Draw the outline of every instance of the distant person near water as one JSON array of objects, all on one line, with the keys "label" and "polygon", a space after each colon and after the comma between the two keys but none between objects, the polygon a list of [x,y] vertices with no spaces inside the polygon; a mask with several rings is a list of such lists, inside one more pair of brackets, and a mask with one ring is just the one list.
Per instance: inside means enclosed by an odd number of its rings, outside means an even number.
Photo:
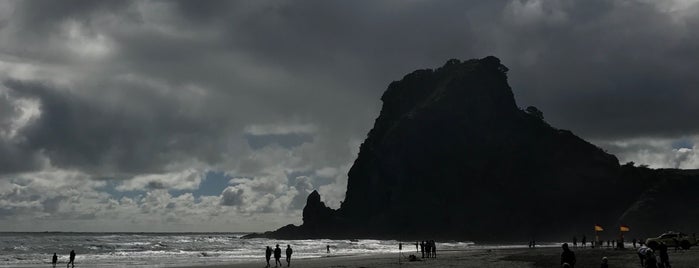
[{"label": "distant person near water", "polygon": [[422,255],[423,260],[425,257],[425,247],[426,249],[425,241],[421,241],[420,244],[420,248]]},{"label": "distant person near water", "polygon": [[437,257],[436,252],[436,245],[434,240],[431,240],[430,243],[431,245],[430,246],[431,248],[432,258],[436,258]]},{"label": "distant person near water", "polygon": [[565,264],[568,264],[569,267],[574,268],[576,262],[576,258],[574,252],[570,250],[568,245],[569,244],[565,243],[562,246],[563,251],[561,254],[561,265],[566,268]]},{"label": "distant person near water", "polygon": [[584,234],[582,237],[581,244],[582,242],[582,247],[585,248],[586,246],[586,241],[587,243],[586,238],[586,237]]},{"label": "distant person near water", "polygon": [[327,253],[330,253],[330,246],[328,245],[326,245]]},{"label": "distant person near water", "polygon": [[291,258],[293,251],[291,247],[289,246],[291,245],[287,245],[286,253],[286,257],[287,267],[291,266],[290,265]]},{"label": "distant person near water", "polygon": [[281,250],[279,246],[279,244],[277,244],[275,249],[274,249],[275,267],[282,266],[283,266],[280,260],[281,256]]},{"label": "distant person near water", "polygon": [[636,247],[636,245],[637,239],[635,238],[632,239],[632,243],[634,250]]},{"label": "distant person near water", "polygon": [[574,248],[577,248],[577,238],[575,235],[572,240]]},{"label": "distant person near water", "polygon": [[418,247],[419,243],[417,242],[415,242],[416,252],[419,252]]},{"label": "distant person near water", "polygon": [[270,262],[269,264],[273,250],[272,249],[270,246],[267,246],[266,249],[265,254],[267,265],[266,267],[270,267]]},{"label": "distant person near water", "polygon": [[69,263],[68,261],[67,266],[68,268],[71,264],[73,268],[74,266],[75,268],[75,263],[74,263],[76,255],[75,251],[73,250],[71,250],[69,257]]},{"label": "distant person near water", "polygon": [[54,253],[52,259],[52,265],[54,268],[56,267],[58,258],[56,253]]}]

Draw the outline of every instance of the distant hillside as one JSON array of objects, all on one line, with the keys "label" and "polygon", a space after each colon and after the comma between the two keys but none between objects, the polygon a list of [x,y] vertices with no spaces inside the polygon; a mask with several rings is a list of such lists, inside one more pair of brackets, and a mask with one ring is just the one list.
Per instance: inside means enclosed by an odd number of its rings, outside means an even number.
[{"label": "distant hillside", "polygon": [[[399,81],[392,82],[382,97],[383,106],[350,171],[346,197],[339,210],[326,208],[317,192],[311,193],[303,213],[304,224],[300,226],[288,225],[276,231],[253,235],[284,238],[350,238],[363,237],[386,238],[425,238],[506,241],[537,239],[558,239],[590,231],[593,224],[598,223],[613,229],[621,223],[629,225],[641,236],[664,231],[666,226],[687,229],[699,223],[699,209],[695,208],[699,183],[697,171],[655,170],[619,164],[617,158],[566,130],[557,129],[546,123],[542,112],[535,108],[519,109],[507,81],[507,69],[498,58],[490,57],[465,61],[450,60],[440,68],[414,71]],[[673,212],[693,211],[687,219],[678,219],[675,225],[669,225],[664,210],[668,204],[674,204]]]}]

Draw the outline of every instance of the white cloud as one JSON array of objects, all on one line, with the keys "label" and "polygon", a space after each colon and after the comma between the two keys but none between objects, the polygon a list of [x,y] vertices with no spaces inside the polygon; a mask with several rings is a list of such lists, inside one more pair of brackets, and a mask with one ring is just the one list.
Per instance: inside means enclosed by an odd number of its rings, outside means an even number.
[{"label": "white cloud", "polygon": [[137,190],[160,189],[189,190],[198,189],[204,175],[206,171],[195,169],[187,169],[180,171],[161,174],[152,174],[136,176],[128,180],[126,180],[115,188],[119,191],[130,191]]}]

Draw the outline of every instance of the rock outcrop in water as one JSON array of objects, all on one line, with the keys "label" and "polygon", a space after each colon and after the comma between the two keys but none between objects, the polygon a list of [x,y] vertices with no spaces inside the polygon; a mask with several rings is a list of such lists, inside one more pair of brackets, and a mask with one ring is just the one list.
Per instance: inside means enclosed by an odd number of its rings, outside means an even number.
[{"label": "rock outcrop in water", "polygon": [[596,223],[615,228],[621,221],[633,227],[635,219],[642,219],[650,230],[660,222],[662,213],[646,214],[644,205],[659,209],[667,202],[674,202],[673,196],[662,191],[675,191],[679,181],[697,186],[696,177],[686,178],[681,171],[659,171],[619,164],[616,158],[568,131],[554,128],[544,121],[542,112],[533,107],[522,110],[517,106],[507,80],[508,69],[497,58],[489,57],[465,61],[450,60],[441,68],[419,70],[391,83],[382,97],[383,107],[349,172],[348,185],[345,200],[339,210],[333,210],[325,206],[317,192],[310,195],[303,213],[303,226],[288,225],[273,232],[251,235],[282,238],[440,238],[444,239],[499,240],[556,239],[588,231]]}]

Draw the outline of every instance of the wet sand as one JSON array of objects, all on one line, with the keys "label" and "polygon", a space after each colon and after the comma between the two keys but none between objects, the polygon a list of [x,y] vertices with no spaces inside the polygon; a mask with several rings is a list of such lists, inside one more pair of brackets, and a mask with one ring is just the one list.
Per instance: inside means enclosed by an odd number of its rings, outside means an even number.
[{"label": "wet sand", "polygon": [[[536,249],[517,249],[471,250],[444,252],[438,252],[438,258],[413,262],[409,262],[404,258],[398,263],[398,254],[381,254],[365,256],[342,256],[300,260],[292,260],[291,267],[306,267],[311,268],[330,267],[334,268],[389,267],[504,267],[560,267],[560,248],[538,248]],[[606,256],[609,260],[609,267],[617,268],[621,267],[636,268],[641,266],[634,250],[590,249],[574,248],[577,259],[576,267],[598,267],[602,257]],[[692,249],[687,251],[669,252],[671,263],[675,268],[685,267],[694,268],[699,267],[699,249]],[[192,266],[188,268],[221,268],[225,267],[242,268],[258,268],[265,267],[265,262],[263,258],[260,262],[252,263],[239,263],[222,265],[200,266]],[[414,254],[414,251],[403,255]],[[285,268],[286,264],[282,258]]]}]

